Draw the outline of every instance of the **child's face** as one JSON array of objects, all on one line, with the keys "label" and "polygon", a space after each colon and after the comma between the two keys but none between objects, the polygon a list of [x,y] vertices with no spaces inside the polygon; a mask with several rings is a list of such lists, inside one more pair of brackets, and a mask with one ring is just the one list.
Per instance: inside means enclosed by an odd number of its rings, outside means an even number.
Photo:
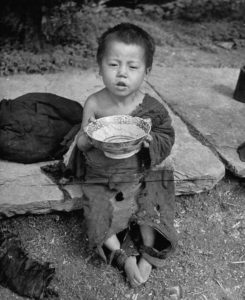
[{"label": "child's face", "polygon": [[127,97],[139,89],[146,75],[146,68],[144,54],[144,50],[141,46],[134,44],[126,44],[120,41],[112,40],[107,45],[106,51],[101,63],[100,70],[100,75],[102,75],[103,81],[108,90],[114,95],[117,96]]}]

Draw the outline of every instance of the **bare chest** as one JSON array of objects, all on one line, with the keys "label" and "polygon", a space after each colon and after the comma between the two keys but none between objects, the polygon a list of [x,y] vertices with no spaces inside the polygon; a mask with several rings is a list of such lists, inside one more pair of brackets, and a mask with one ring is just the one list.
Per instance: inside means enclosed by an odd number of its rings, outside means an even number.
[{"label": "bare chest", "polygon": [[142,96],[136,98],[132,101],[127,103],[115,103],[111,102],[109,103],[103,102],[103,105],[100,106],[97,112],[97,118],[109,116],[114,115],[131,115],[138,107],[143,101],[143,95],[140,95]]},{"label": "bare chest", "polygon": [[132,105],[122,106],[122,107],[110,105],[110,106],[105,107],[98,112],[98,116],[96,117],[104,117],[114,115],[131,115],[133,112],[138,106],[138,104],[130,104]]}]

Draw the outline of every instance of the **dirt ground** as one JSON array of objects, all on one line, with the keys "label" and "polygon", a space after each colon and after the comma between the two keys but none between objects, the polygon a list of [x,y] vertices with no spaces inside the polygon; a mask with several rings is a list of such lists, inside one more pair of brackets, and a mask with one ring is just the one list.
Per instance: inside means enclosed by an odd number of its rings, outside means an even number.
[{"label": "dirt ground", "polygon": [[[183,288],[183,300],[245,300],[245,182],[228,174],[213,190],[198,195],[182,196],[176,198],[177,206],[175,225],[179,235],[179,242],[177,251],[171,258],[167,259],[163,269],[154,269],[148,282],[139,288],[131,289],[122,274],[112,267],[101,261],[99,257],[88,250],[82,211],[67,213],[55,213],[47,215],[39,215],[21,216],[1,221],[0,228],[8,229],[18,234],[29,254],[41,262],[50,261],[56,270],[56,275],[51,285],[59,294],[61,300],[107,300],[111,299],[128,300],[164,300],[166,288],[179,285]],[[164,66],[225,67],[231,67],[240,68],[245,62],[244,36],[236,31],[229,33],[230,28],[242,28],[243,33],[245,25],[241,23],[241,27],[228,23],[184,24],[167,21],[165,25],[164,38],[162,44],[157,50],[155,63]],[[25,299],[0,286],[0,300],[6,300]]]}]

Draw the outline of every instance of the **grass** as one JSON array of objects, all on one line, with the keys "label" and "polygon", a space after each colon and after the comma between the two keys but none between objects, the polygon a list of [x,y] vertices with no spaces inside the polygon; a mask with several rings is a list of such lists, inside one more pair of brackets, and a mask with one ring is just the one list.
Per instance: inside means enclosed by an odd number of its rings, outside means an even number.
[{"label": "grass", "polygon": [[[125,281],[124,276],[115,269],[101,261],[97,255],[88,250],[82,211],[78,211],[70,213],[55,213],[48,215],[33,216],[35,215],[17,217],[1,221],[1,227],[16,232],[20,237],[25,247],[30,255],[40,261],[50,261],[56,270],[56,276],[51,285],[59,292],[60,298],[66,300],[83,299],[104,300],[113,299],[162,300],[167,287],[178,285],[182,286],[185,300],[209,299],[214,300],[245,300],[245,277],[244,273],[245,257],[245,209],[244,204],[245,186],[241,180],[228,175],[211,191],[191,196],[180,196],[176,198],[177,204],[177,211],[175,221],[175,226],[179,235],[179,242],[178,249],[174,255],[166,261],[165,267],[161,269],[154,269],[148,282],[142,287],[132,290]],[[4,300],[24,299],[0,287],[0,298]]]}]

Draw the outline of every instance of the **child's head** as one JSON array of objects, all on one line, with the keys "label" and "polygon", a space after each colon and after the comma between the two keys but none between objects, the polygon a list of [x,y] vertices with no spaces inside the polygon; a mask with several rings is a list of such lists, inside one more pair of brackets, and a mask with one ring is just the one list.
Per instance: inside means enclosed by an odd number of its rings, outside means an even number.
[{"label": "child's head", "polygon": [[140,46],[144,49],[144,55],[146,70],[151,70],[155,48],[155,44],[153,38],[144,30],[137,26],[133,24],[127,23],[121,23],[112,28],[108,29],[101,37],[99,40],[99,44],[97,52],[97,61],[100,67],[104,56],[107,49],[107,45],[112,41],[117,41],[122,42],[126,44],[132,44]]}]

